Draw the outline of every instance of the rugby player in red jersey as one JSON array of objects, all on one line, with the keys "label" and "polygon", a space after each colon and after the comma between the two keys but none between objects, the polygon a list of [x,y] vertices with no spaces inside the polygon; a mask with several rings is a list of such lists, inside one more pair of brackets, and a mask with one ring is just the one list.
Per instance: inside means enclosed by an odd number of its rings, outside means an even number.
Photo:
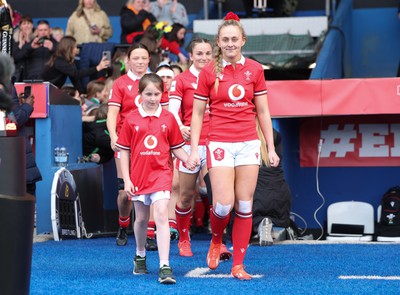
[{"label": "rugby player in red jersey", "polygon": [[243,263],[251,233],[253,195],[255,190],[260,162],[260,142],[256,129],[256,115],[259,121],[261,129],[267,143],[269,163],[272,167],[276,167],[280,160],[275,151],[273,137],[272,122],[268,106],[267,92],[263,68],[258,62],[244,57],[241,50],[246,41],[246,35],[237,15],[230,12],[219,26],[214,51],[214,61],[205,66],[200,73],[197,89],[194,95],[194,101],[191,125],[191,147],[189,159],[200,165],[200,156],[198,150],[204,115],[207,108],[207,102],[210,106],[210,125],[207,141],[207,161],[213,194],[213,207],[210,217],[212,233],[212,238],[207,257],[207,263],[210,269],[218,268],[223,233],[229,221],[231,210],[235,208],[235,213],[232,232],[233,250],[233,265],[230,274],[240,280],[248,280],[252,278],[244,269]]}]

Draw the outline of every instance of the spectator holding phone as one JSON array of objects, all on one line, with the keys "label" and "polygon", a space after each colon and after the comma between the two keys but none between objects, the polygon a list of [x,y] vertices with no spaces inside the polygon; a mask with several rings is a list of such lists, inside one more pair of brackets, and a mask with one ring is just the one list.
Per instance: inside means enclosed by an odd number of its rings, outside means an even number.
[{"label": "spectator holding phone", "polygon": [[78,6],[72,14],[68,20],[66,31],[66,35],[72,36],[76,39],[78,44],[86,43],[91,42],[102,43],[107,41],[113,34],[113,30],[109,18],[106,13],[102,10],[100,6],[97,2],[97,0],[79,0]]},{"label": "spectator holding phone", "polygon": [[49,61],[46,65],[45,69],[42,75],[42,79],[51,83],[60,88],[64,85],[68,76],[72,83],[80,93],[84,93],[85,90],[80,80],[81,77],[88,76],[107,68],[110,64],[110,62],[104,55],[103,57],[97,66],[89,68],[77,69],[74,64],[75,56],[77,55],[78,51],[77,43],[74,37],[70,36],[64,36],[61,40],[55,53],[51,57]]},{"label": "spectator holding phone", "polygon": [[13,53],[13,56],[15,64],[23,63],[25,71],[21,80],[33,80],[40,79],[41,73],[43,72],[45,65],[49,60],[51,56],[55,51],[57,46],[57,42],[51,35],[51,28],[49,22],[46,20],[39,20],[36,27],[34,37],[31,42],[24,44],[21,49]]},{"label": "spectator holding phone", "polygon": [[35,156],[33,153],[32,148],[31,142],[29,140],[28,135],[24,127],[27,123],[34,109],[34,96],[31,92],[31,86],[26,86],[23,93],[18,96],[14,87],[13,86],[12,96],[14,104],[12,111],[15,117],[18,132],[18,136],[25,137],[26,145],[25,144],[26,160],[26,190],[28,194],[36,195],[36,182],[41,181],[42,177],[36,163]]}]

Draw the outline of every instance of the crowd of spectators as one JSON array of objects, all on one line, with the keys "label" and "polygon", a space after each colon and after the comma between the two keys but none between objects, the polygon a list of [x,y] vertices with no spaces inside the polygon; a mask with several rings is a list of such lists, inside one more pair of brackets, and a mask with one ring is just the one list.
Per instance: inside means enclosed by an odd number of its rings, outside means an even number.
[{"label": "crowd of spectators", "polygon": [[[9,4],[14,27],[13,50],[12,54],[16,68],[14,80],[19,83],[28,80],[37,80],[48,81],[60,88],[67,84],[72,84],[80,94],[86,94],[86,83],[80,81],[83,76],[93,77],[93,73],[101,71],[96,77],[104,81],[108,77],[115,77],[111,79],[107,79],[106,84],[107,89],[111,89],[113,80],[119,76],[125,67],[125,62],[121,55],[125,54],[127,45],[139,42],[147,46],[152,56],[148,71],[154,71],[161,62],[178,63],[184,70],[187,66],[188,56],[183,47],[186,27],[189,23],[186,8],[176,0],[127,0],[126,4],[120,8],[120,21],[121,31],[120,42],[122,50],[112,50],[112,60],[107,60],[106,66],[100,58],[96,67],[82,68],[76,57],[79,56],[79,49],[83,44],[100,43],[107,43],[112,36],[114,31],[106,11],[102,10],[97,0],[78,0],[77,6],[68,19],[65,30],[60,27],[52,27],[47,19],[40,20],[35,23],[28,13],[13,11]],[[172,31],[163,30],[167,27],[171,27]]]}]

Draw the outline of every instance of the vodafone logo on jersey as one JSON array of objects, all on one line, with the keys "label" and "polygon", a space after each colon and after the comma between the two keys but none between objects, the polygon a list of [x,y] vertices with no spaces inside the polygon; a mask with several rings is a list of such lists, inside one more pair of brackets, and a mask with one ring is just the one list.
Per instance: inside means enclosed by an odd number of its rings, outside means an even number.
[{"label": "vodafone logo on jersey", "polygon": [[156,137],[152,135],[149,135],[145,138],[144,143],[145,147],[149,149],[154,149],[157,145],[158,142]]},{"label": "vodafone logo on jersey", "polygon": [[238,84],[233,84],[233,85],[229,87],[228,91],[228,95],[231,100],[236,101],[240,100],[244,97],[245,93],[245,90],[243,86]]},{"label": "vodafone logo on jersey", "polygon": [[153,149],[157,147],[158,142],[157,138],[153,135],[148,135],[144,140],[144,146],[150,150],[146,151],[140,152],[140,155],[143,156],[159,156],[161,152],[157,151],[153,151]]}]

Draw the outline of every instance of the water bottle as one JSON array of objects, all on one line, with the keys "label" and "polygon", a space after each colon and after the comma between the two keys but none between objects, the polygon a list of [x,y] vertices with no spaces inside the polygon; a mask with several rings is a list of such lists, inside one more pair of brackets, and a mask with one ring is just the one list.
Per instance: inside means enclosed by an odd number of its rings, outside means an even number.
[{"label": "water bottle", "polygon": [[67,154],[67,150],[63,145],[60,149],[60,166],[64,167],[67,166],[68,162]]},{"label": "water bottle", "polygon": [[60,149],[57,145],[54,150],[54,162],[55,166],[60,166]]}]

